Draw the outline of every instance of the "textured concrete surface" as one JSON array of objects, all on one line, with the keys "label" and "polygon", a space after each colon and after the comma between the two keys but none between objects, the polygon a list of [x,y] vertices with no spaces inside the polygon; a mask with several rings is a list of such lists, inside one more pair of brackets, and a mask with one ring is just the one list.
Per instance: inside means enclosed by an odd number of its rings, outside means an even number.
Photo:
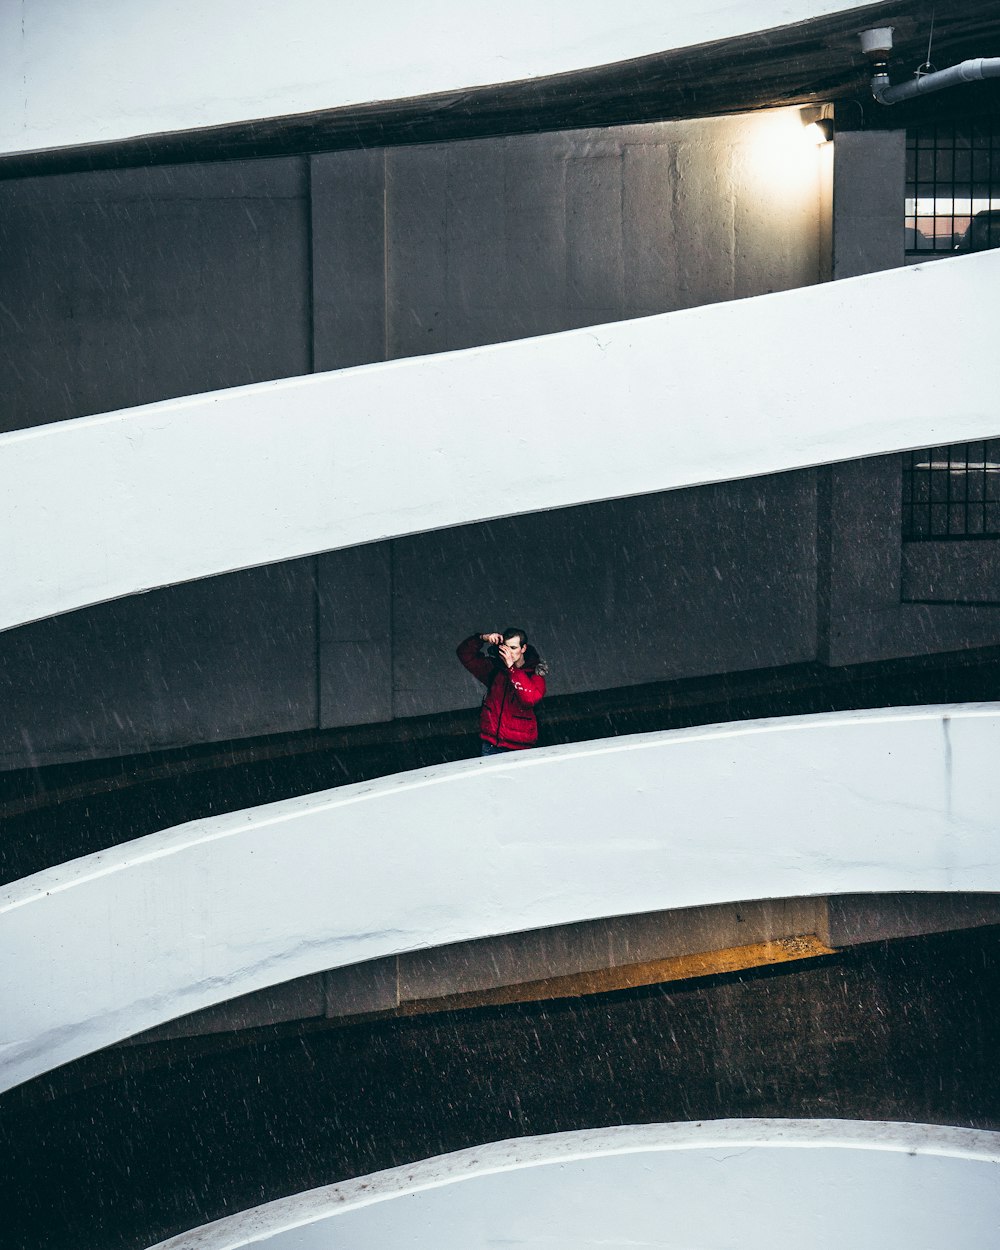
[{"label": "textured concrete surface", "polygon": [[6,1088],[130,1035],[233,997],[337,966],[476,938],[612,916],[745,900],[873,891],[991,891],[1000,889],[1000,857],[993,834],[998,789],[992,765],[1000,732],[995,705],[826,715],[644,735],[441,766],[182,826],[24,878],[0,893],[0,973],[5,1010],[1,1081]]},{"label": "textured concrete surface", "polygon": [[747,1250],[792,1250],[806,1242],[820,1250],[839,1250],[845,1243],[862,1250],[936,1250],[941,1244],[983,1250],[1000,1220],[1000,1134],[924,1125],[840,1121],[766,1121],[750,1119],[692,1124],[633,1125],[494,1143],[287,1198],[160,1243],[154,1250],[234,1250],[252,1243],[273,1250],[324,1250],[335,1242],[366,1250],[401,1244],[429,1250],[499,1243],[559,1250],[637,1245],[664,1250],[685,1250],[695,1244],[725,1244],[736,1226]]},{"label": "textured concrete surface", "polygon": [[153,1242],[273,1199],[496,1140],[617,1125],[748,1117],[869,1119],[1000,1129],[1000,1077],[995,1059],[999,1042],[1000,947],[996,929],[864,946],[823,960],[557,1002],[524,1004],[343,1026],[335,1022],[261,1028],[236,1037],[202,1038],[109,1050],[67,1067],[0,1097],[0,1181],[19,1198],[5,1212],[5,1244],[14,1250],[79,1250],[82,1244],[112,1250],[144,1250]]}]

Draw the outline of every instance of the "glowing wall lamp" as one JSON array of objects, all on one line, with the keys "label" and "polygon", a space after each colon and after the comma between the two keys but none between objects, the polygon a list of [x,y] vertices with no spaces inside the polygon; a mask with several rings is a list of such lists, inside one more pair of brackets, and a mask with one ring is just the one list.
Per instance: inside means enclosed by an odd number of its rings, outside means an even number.
[{"label": "glowing wall lamp", "polygon": [[821,117],[807,123],[805,129],[805,134],[810,141],[818,145],[832,141],[834,136],[834,122],[832,118]]}]

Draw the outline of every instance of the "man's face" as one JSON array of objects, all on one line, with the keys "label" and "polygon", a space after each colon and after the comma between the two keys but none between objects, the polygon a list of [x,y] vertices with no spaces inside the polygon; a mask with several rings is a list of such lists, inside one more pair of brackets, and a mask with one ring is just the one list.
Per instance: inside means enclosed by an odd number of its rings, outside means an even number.
[{"label": "man's face", "polygon": [[504,639],[504,643],[509,649],[513,658],[514,667],[520,666],[523,662],[525,649],[519,635],[514,634]]}]

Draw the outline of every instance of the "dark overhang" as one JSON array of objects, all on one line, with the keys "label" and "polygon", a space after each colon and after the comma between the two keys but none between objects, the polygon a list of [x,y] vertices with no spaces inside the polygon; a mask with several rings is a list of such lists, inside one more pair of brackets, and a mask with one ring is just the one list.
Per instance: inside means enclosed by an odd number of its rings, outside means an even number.
[{"label": "dark overhang", "polygon": [[[894,25],[895,46],[890,69],[896,81],[906,78],[925,58],[934,3],[921,2],[904,8],[894,3],[881,3],[762,32],[574,72],[523,81],[181,131],[152,134],[122,140],[0,156],[0,179],[154,165],[270,157],[708,116],[825,101],[855,101],[858,107],[838,112],[838,124],[897,127],[947,108],[996,107],[1000,95],[994,82],[948,94],[953,99],[891,109],[874,103],[868,89],[871,68],[860,52],[858,32],[872,25]],[[933,59],[939,68],[969,57],[1000,55],[1000,8],[994,0],[963,0],[936,8]]]}]

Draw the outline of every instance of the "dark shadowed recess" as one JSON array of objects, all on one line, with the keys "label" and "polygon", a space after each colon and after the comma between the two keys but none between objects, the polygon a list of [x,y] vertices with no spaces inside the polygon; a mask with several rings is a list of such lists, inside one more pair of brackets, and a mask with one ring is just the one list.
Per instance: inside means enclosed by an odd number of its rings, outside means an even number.
[{"label": "dark shadowed recess", "polygon": [[[207,744],[143,755],[0,773],[0,882],[12,881],[48,867],[187,821],[479,754],[476,708],[379,724]],[[1000,700],[1000,647],[832,668],[811,663],[553,697],[540,710],[540,746],[706,724],[852,709]]]},{"label": "dark shadowed recess", "polygon": [[0,1182],[6,1195],[3,1243],[7,1250],[136,1250],[161,1238],[286,1194],[492,1140],[616,1124],[746,1117],[860,1118],[1000,1129],[1000,927],[870,945],[812,962],[580,998],[338,1026],[321,1022],[107,1050],[0,1097]]},{"label": "dark shadowed recess", "polygon": [[[0,157],[0,179],[92,170],[308,153],[706,116],[827,100],[856,99],[866,125],[907,125],[909,116],[903,108],[887,109],[872,102],[868,88],[870,68],[860,51],[858,32],[870,25],[892,23],[896,31],[892,71],[897,80],[906,77],[924,60],[933,4],[924,1],[904,7],[882,3],[767,31],[580,71],[503,84],[177,132]],[[939,68],[969,57],[994,56],[1000,47],[1000,17],[994,0],[960,0],[936,7],[934,49]],[[843,124],[858,124],[850,109]]]}]

